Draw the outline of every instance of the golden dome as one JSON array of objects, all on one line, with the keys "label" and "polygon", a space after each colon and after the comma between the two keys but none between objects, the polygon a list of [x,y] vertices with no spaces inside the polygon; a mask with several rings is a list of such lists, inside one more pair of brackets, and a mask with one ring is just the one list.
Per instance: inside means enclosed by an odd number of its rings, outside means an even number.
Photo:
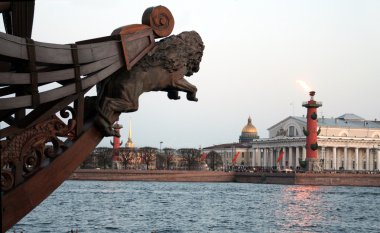
[{"label": "golden dome", "polygon": [[248,119],[248,122],[246,126],[244,126],[243,130],[242,128],[242,133],[254,133],[256,134],[257,132],[256,127],[252,124],[252,120],[250,116]]}]

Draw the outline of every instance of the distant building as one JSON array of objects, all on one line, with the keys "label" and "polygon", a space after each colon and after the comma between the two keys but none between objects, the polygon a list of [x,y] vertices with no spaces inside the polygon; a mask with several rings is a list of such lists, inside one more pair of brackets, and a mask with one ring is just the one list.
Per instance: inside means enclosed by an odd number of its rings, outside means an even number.
[{"label": "distant building", "polygon": [[252,158],[253,154],[252,145],[253,141],[259,139],[259,136],[256,127],[252,123],[251,117],[249,117],[247,124],[243,128],[239,137],[239,143],[231,143],[216,145],[209,147],[203,148],[203,153],[208,153],[214,151],[221,155],[224,166],[225,167],[233,165],[232,160],[236,154],[238,156],[234,165],[244,165],[244,166],[252,164]]},{"label": "distant building", "polygon": [[[318,137],[318,155],[321,160],[325,170],[339,170],[339,169],[360,171],[364,170],[369,171],[378,170],[380,167],[380,121],[374,120],[367,120],[354,114],[345,114],[336,118],[318,118],[318,125],[320,129],[320,133]],[[204,148],[204,152],[208,153],[213,150],[221,155],[225,164],[228,165],[232,163],[232,158],[239,150],[242,156],[237,160],[239,164],[271,168],[277,166],[276,162],[279,156],[281,149],[286,153],[279,164],[283,168],[295,168],[300,166],[298,159],[305,160],[306,155],[306,151],[305,147],[306,141],[303,131],[306,126],[306,117],[289,116],[285,119],[272,126],[268,129],[269,133],[269,138],[261,139],[255,139],[251,142],[247,143],[235,143],[225,144]]]}]

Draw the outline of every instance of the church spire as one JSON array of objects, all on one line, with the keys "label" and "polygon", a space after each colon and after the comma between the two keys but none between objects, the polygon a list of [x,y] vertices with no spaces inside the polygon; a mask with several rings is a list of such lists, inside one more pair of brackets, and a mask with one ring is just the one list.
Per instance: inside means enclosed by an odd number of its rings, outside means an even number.
[{"label": "church spire", "polygon": [[132,139],[132,133],[131,120],[129,120],[129,128],[128,135],[128,139],[125,145],[125,147],[130,148],[134,148],[134,145]]},{"label": "church spire", "polygon": [[129,122],[129,128],[128,139],[132,139],[132,132],[131,123],[131,119]]}]

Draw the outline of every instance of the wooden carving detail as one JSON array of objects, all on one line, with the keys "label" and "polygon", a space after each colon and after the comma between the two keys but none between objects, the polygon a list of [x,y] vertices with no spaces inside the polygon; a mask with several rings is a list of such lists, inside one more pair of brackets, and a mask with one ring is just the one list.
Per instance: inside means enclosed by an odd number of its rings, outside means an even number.
[{"label": "wooden carving detail", "polygon": [[[68,119],[68,124],[65,124],[61,119],[54,115],[52,117],[27,129],[7,140],[1,141],[1,191],[7,191],[24,180],[35,172],[38,171],[45,159],[52,159],[64,151],[66,147],[63,141],[58,137],[63,137],[71,140],[75,139],[75,131],[76,121],[72,119]],[[72,108],[68,107],[61,111],[61,116],[67,118],[69,115],[67,110],[71,112],[72,117],[76,118]]]},{"label": "wooden carving detail", "polygon": [[157,42],[155,51],[151,56],[147,55],[136,64],[130,71],[126,70],[122,70],[98,86],[98,100],[99,104],[98,108],[99,116],[96,121],[97,125],[104,135],[111,136],[121,136],[112,129],[112,125],[121,112],[133,112],[138,110],[139,104],[138,100],[140,95],[146,92],[155,91],[164,91],[168,93],[168,99],[179,99],[178,92],[182,91],[187,93],[187,99],[191,101],[197,101],[196,94],[197,88],[186,80],[183,76],[191,76],[193,73],[198,72],[203,53],[204,47],[202,40],[198,33],[194,31],[189,32],[183,32],[178,35],[169,37]]},{"label": "wooden carving detail", "polygon": [[170,35],[174,27],[175,21],[174,23],[174,18],[171,13],[166,7],[162,6],[157,6],[155,7],[151,7],[145,10],[142,17],[142,23],[151,27],[152,28],[156,38],[165,37]]}]

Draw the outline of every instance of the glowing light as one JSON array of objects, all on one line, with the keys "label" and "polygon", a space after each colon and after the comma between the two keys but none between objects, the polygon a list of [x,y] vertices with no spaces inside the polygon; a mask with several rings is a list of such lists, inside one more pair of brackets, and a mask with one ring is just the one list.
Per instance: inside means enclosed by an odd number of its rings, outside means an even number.
[{"label": "glowing light", "polygon": [[308,93],[313,90],[305,83],[305,82],[301,80],[297,80],[296,83],[297,83]]}]

